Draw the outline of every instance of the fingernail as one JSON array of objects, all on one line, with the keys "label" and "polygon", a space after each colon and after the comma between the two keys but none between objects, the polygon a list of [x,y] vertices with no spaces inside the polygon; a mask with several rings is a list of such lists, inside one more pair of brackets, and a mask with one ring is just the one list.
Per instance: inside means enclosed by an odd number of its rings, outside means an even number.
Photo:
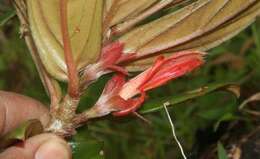
[{"label": "fingernail", "polygon": [[70,151],[67,145],[64,144],[66,143],[62,143],[57,141],[47,141],[47,142],[40,146],[40,147],[37,151],[35,155],[35,159],[69,159],[71,158],[70,153]]}]

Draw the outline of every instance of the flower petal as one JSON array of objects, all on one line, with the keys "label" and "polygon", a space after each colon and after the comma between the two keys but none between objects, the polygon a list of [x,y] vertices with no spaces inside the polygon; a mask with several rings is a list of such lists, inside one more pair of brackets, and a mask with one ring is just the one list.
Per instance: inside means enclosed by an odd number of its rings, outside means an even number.
[{"label": "flower petal", "polygon": [[145,91],[158,87],[164,84],[170,80],[175,79],[197,68],[204,63],[203,57],[203,53],[199,52],[190,51],[186,51],[184,52],[180,52],[162,61],[161,60],[159,65],[158,63],[156,68],[151,69],[148,75],[151,74],[144,83],[139,89]]},{"label": "flower petal", "polygon": [[158,87],[164,84],[170,80],[181,76],[193,70],[203,64],[203,57],[206,53],[195,51],[185,51],[181,52],[174,53],[171,57],[167,58],[162,57],[164,56],[159,56],[154,65],[153,66],[129,81],[125,84],[119,94],[122,98],[127,99],[131,98],[136,95],[140,93],[142,91],[146,91],[156,87]]},{"label": "flower petal", "polygon": [[[115,116],[125,116],[134,112],[140,107],[145,100],[146,95],[145,92],[141,92],[141,96],[133,99],[130,99],[125,102],[127,102],[126,106],[125,104],[123,108],[122,106],[124,105],[121,105],[121,110],[122,111],[117,111],[112,114]],[[120,106],[120,105],[117,105],[117,107]]]}]

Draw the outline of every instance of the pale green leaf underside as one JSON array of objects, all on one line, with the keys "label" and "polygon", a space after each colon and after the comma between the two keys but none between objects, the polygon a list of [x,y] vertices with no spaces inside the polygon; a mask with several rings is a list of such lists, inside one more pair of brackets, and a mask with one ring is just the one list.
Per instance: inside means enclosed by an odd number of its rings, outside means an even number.
[{"label": "pale green leaf underside", "polygon": [[[107,17],[108,15],[111,19],[109,22],[108,26],[110,27],[114,25],[122,22],[126,19],[131,18],[137,15],[147,8],[151,6],[153,3],[157,1],[158,0],[105,0],[106,10],[107,10],[105,14],[107,13]],[[113,8],[113,13],[111,13],[111,9]]]},{"label": "pale green leaf underside", "polygon": [[[259,1],[253,0],[199,0],[177,11],[142,26],[138,27],[132,31],[122,36],[119,40],[120,41],[125,43],[125,53],[129,53],[136,52],[139,57],[149,55],[160,52],[165,53],[171,53],[176,51],[196,49],[197,50],[207,50],[218,45],[223,42],[231,38],[245,28],[255,20],[255,17],[260,13]],[[141,70],[149,66],[153,60],[153,57],[133,63],[129,64],[128,70],[132,71]]]},{"label": "pale green leaf underside", "polygon": [[[27,0],[28,12],[31,31],[39,52],[41,58],[44,65],[50,74],[58,79],[66,80],[66,65],[64,59],[63,45],[62,41],[60,21],[60,15],[59,0],[47,0],[43,1],[37,0]],[[95,0],[70,0],[68,4],[68,24],[70,36],[73,55],[75,62],[76,60],[77,68],[79,69],[86,65],[95,61],[99,55],[101,44],[101,31],[102,15],[103,1]]]}]

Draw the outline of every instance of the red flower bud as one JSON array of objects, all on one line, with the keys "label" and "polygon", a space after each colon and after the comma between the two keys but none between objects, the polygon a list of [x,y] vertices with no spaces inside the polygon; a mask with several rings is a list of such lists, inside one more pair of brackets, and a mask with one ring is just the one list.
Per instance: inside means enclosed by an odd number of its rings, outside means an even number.
[{"label": "red flower bud", "polygon": [[[115,111],[112,115],[119,116],[123,116],[136,111],[142,104],[144,102],[146,94],[145,92],[149,90],[160,86],[164,84],[173,79],[175,79],[201,66],[204,62],[203,57],[204,53],[196,51],[185,51],[183,52],[179,52],[173,55],[168,58],[161,56],[158,58],[153,66],[129,81],[125,83],[125,78],[123,74],[118,74],[111,79],[107,84],[102,94],[100,99],[97,104],[103,107],[109,107],[110,111]],[[133,97],[139,94],[142,95],[139,97]]]},{"label": "red flower bud", "polygon": [[110,44],[104,47],[102,50],[101,56],[99,61],[102,61],[103,65],[109,66],[107,65],[113,65],[117,63],[117,62],[120,58],[121,57],[124,46],[124,44],[119,42],[115,42],[115,43]]}]

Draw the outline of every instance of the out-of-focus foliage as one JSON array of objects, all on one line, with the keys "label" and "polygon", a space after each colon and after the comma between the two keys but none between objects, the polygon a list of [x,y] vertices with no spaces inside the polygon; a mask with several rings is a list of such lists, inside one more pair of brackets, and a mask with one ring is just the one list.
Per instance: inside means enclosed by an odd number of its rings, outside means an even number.
[{"label": "out-of-focus foliage", "polygon": [[7,22],[16,15],[16,12],[14,10],[10,10],[8,11],[2,15],[1,14],[0,21],[0,26],[6,25],[4,24]]},{"label": "out-of-focus foliage", "polygon": [[[241,85],[241,96],[239,101],[229,94],[225,92],[216,92],[175,106],[169,110],[173,118],[178,136],[186,152],[190,158],[198,158],[199,153],[208,145],[217,141],[226,130],[226,124],[231,121],[245,121],[246,126],[241,128],[246,130],[254,128],[256,122],[253,121],[251,116],[238,111],[239,104],[246,99],[260,90],[260,28],[259,19],[255,24],[240,34],[235,38],[210,51],[206,59],[208,61],[203,68],[187,76],[172,82],[165,86],[149,93],[149,98],[152,100],[166,96],[174,95],[212,83],[237,82]],[[87,129],[89,130],[88,136],[104,141],[104,152],[108,159],[115,159],[119,158],[130,159],[137,159],[178,158],[179,154],[177,146],[172,139],[171,130],[164,111],[162,111],[143,116],[151,122],[151,125],[147,124],[135,116],[123,119],[108,117],[112,120],[101,120],[89,123],[88,127],[79,130],[80,134],[85,133]],[[45,103],[48,102],[42,85],[32,60],[23,40],[19,38],[19,29],[18,20],[15,18],[10,21],[0,28],[0,88],[3,90],[13,91],[28,95],[40,100]],[[92,85],[84,97],[81,102],[81,107],[91,106],[99,96],[107,78],[105,77],[98,82]],[[0,3],[0,17],[8,8]],[[248,104],[251,109],[257,109],[254,104]]]},{"label": "out-of-focus foliage", "polygon": [[104,159],[104,155],[103,146],[104,146],[103,142],[89,136],[89,134],[85,131],[81,131],[75,136],[73,138],[70,142],[72,149],[73,157],[76,159],[86,158],[87,159]]},{"label": "out-of-focus foliage", "polygon": [[228,159],[227,153],[226,152],[222,144],[220,143],[218,143],[218,159]]},{"label": "out-of-focus foliage", "polygon": [[31,56],[29,55],[26,47],[19,37],[20,36],[16,33],[20,31],[18,30],[18,21],[16,24],[6,28],[7,24],[0,32],[0,46],[1,50],[0,57],[0,76],[1,78],[0,83],[1,89],[6,90],[11,90],[15,92],[22,92],[26,94],[29,94],[34,97],[39,98],[44,97],[46,93],[42,91],[44,90],[37,74],[37,70],[36,70],[34,65],[31,60]]}]

